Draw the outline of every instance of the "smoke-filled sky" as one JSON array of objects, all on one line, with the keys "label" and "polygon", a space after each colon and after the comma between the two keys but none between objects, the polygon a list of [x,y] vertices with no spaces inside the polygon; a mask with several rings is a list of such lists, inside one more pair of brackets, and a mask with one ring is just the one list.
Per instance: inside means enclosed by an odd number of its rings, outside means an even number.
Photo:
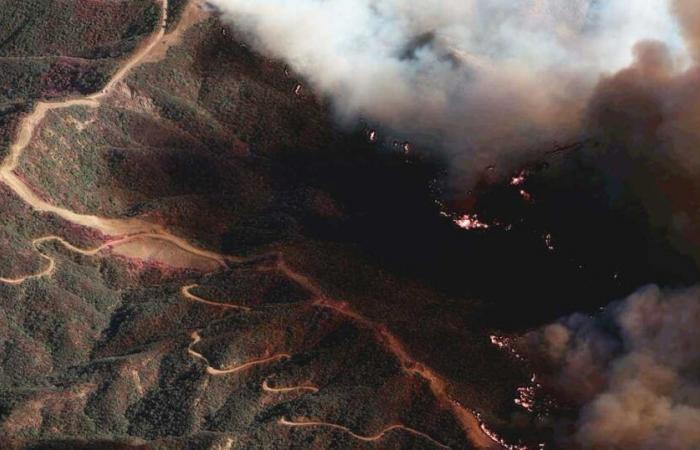
[{"label": "smoke-filled sky", "polygon": [[602,74],[611,74],[631,63],[633,46],[642,39],[665,41],[679,65],[687,64],[686,47],[670,0],[261,0],[211,0],[239,30],[245,31],[262,52],[284,59],[318,91],[331,97],[341,120],[362,117],[389,128],[403,136],[447,150],[460,170],[474,171],[525,148],[565,141],[580,132],[581,117],[591,91]]}]

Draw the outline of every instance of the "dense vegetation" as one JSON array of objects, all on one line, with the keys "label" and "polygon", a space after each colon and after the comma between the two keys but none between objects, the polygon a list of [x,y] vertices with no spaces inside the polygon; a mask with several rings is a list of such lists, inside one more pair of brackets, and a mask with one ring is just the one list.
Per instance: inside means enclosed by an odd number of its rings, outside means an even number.
[{"label": "dense vegetation", "polygon": [[124,2],[76,1],[66,0],[27,0],[19,2],[12,0],[0,0],[0,10],[4,11],[0,19],[0,56],[13,58],[22,57],[67,56],[89,59],[110,58],[122,56],[130,51],[143,35],[151,33],[158,21],[159,9],[154,0],[131,0]]},{"label": "dense vegetation", "polygon": [[158,20],[159,8],[153,0],[132,0],[121,2],[72,1],[68,0],[28,0],[24,1],[0,0],[0,98],[0,157],[5,153],[8,139],[14,132],[14,127],[23,111],[29,110],[35,100],[53,98],[96,91],[104,84],[120,59],[131,52],[143,38],[153,32]]}]

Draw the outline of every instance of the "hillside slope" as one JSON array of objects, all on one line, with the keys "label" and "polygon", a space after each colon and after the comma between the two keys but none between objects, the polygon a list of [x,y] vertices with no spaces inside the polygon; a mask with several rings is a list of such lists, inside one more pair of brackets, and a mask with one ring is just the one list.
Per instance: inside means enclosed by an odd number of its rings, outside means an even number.
[{"label": "hillside slope", "polygon": [[[392,197],[404,189],[426,189],[417,197],[434,209],[426,186],[432,169],[389,155],[379,155],[363,135],[336,130],[329,106],[309,93],[279,62],[267,60],[240,43],[232,30],[190,2],[179,23],[150,18],[152,4],[122,2],[109,5],[126,9],[118,14],[99,9],[103,2],[84,1],[67,10],[70,16],[101,12],[117,22],[141,16],[144,28],[131,24],[86,39],[82,28],[50,28],[63,36],[55,46],[40,47],[36,27],[18,28],[2,50],[21,64],[39,58],[98,58],[96,83],[84,86],[73,78],[65,83],[36,88],[37,80],[57,80],[55,73],[39,70],[28,88],[5,102],[23,105],[15,114],[27,113],[36,99],[59,99],[35,122],[6,118],[7,130],[33,132],[17,154],[16,166],[5,161],[0,272],[0,342],[5,356],[0,368],[0,430],[10,448],[270,448],[374,448],[489,448],[497,445],[480,430],[471,407],[494,412],[508,404],[517,380],[507,359],[491,348],[486,329],[476,326],[470,313],[478,302],[450,297],[426,284],[384,269],[351,243],[325,234],[362,216],[364,205],[324,187],[328,175],[359,176],[371,166],[390,171]],[[102,61],[101,49],[118,32],[123,42]],[[38,19],[41,10],[14,12]],[[42,6],[67,9],[58,2],[37,2]],[[81,99],[73,103],[59,103],[65,96]]]}]

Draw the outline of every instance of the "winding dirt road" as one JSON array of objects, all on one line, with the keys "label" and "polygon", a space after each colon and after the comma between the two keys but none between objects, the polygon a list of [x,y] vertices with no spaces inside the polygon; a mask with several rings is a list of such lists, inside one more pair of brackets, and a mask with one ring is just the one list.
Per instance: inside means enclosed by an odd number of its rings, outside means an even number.
[{"label": "winding dirt road", "polygon": [[181,294],[188,300],[204,304],[215,307],[218,307],[226,309],[238,309],[244,311],[251,311],[251,308],[245,306],[235,305],[223,302],[218,302],[205,299],[194,294],[192,294],[191,290],[196,288],[200,285],[194,284],[193,285],[189,285],[181,287]]},{"label": "winding dirt road", "polygon": [[484,433],[481,424],[475,415],[468,409],[449,395],[447,383],[428,367],[417,361],[412,357],[397,338],[383,325],[378,324],[352,310],[346,303],[326,297],[321,289],[308,277],[293,271],[281,257],[277,265],[277,269],[316,296],[315,305],[319,307],[329,309],[347,317],[373,331],[385,346],[399,361],[404,371],[408,373],[417,375],[427,381],[436,398],[451,410],[474,445],[482,449],[494,448],[495,443],[499,448],[501,443],[496,443],[491,437]]},{"label": "winding dirt road", "polygon": [[273,387],[269,386],[268,381],[264,379],[262,386],[263,391],[271,393],[281,394],[300,391],[306,391],[314,393],[319,392],[319,390],[316,386],[310,385],[301,385],[289,387]]},{"label": "winding dirt road", "polygon": [[280,353],[246,362],[242,364],[226,369],[218,369],[211,366],[207,358],[192,348],[201,341],[201,337],[197,331],[191,333],[192,341],[188,348],[188,353],[194,357],[206,363],[206,372],[211,375],[217,376],[230,374],[240,372],[255,366],[264,364],[275,361],[289,359],[292,355],[285,353]]},{"label": "winding dirt road", "polygon": [[60,236],[52,235],[41,237],[33,240],[32,245],[42,258],[48,262],[46,267],[42,270],[34,274],[13,278],[8,278],[0,277],[0,282],[13,285],[19,285],[29,280],[51,275],[57,266],[54,258],[42,252],[39,247],[42,244],[49,242],[56,242],[72,252],[88,256],[94,256],[105,250],[113,248],[136,240],[140,240],[146,238],[158,239],[162,237],[161,235],[149,233],[144,233],[111,240],[104,243],[96,247],[85,249],[77,247]]},{"label": "winding dirt road", "polygon": [[[218,266],[227,267],[229,262],[242,262],[242,258],[224,255],[194,246],[186,240],[174,235],[162,226],[138,219],[113,219],[78,213],[49,203],[41,198],[15,173],[23,153],[30,144],[39,126],[49,112],[80,106],[98,108],[118,84],[124,80],[132,69],[147,61],[150,55],[164,37],[167,20],[168,0],[161,0],[161,14],[157,30],[140,49],[128,58],[100,91],[84,97],[54,102],[38,102],[31,113],[21,121],[18,132],[8,155],[0,167],[0,181],[10,187],[14,193],[36,211],[54,214],[70,223],[96,230],[112,239],[94,248],[82,249],[71,244],[61,237],[52,235],[34,239],[32,244],[42,258],[47,261],[47,266],[37,273],[16,278],[0,278],[0,282],[17,286],[30,280],[51,275],[56,267],[55,259],[41,252],[38,246],[55,240],[69,250],[80,254],[94,256],[105,250],[138,240],[149,241],[165,241],[190,254],[214,261]],[[355,312],[342,302],[327,298],[319,287],[308,277],[292,270],[280,255],[276,266],[283,274],[308,290],[314,297],[314,303],[317,307],[330,309],[349,318],[374,331],[379,339],[397,358],[406,372],[420,376],[428,382],[435,396],[453,411],[473,444],[482,449],[494,448],[494,443],[481,429],[477,419],[469,410],[449,397],[446,382],[431,370],[413,359],[395,336],[382,325],[377,324]],[[296,422],[282,418],[279,422],[282,426],[295,427],[323,427],[341,430],[361,441],[372,442],[381,440],[386,434],[395,430],[401,430],[423,438],[442,448],[448,447],[426,434],[399,424],[389,426],[376,435],[362,436],[343,426],[319,421]],[[236,373],[258,365],[288,359],[292,355],[280,353],[247,362],[231,368],[219,369],[212,367],[206,357],[194,350],[194,346],[202,339],[197,331],[191,334],[192,341],[187,350],[190,355],[205,362],[207,374],[218,376]],[[219,303],[199,297],[191,292],[197,285],[188,285],[181,288],[181,293],[186,299],[211,306],[249,311],[248,307]],[[263,390],[277,393],[290,392],[295,390],[318,391],[315,386],[301,386],[285,388],[272,388],[264,381]]]},{"label": "winding dirt road", "polygon": [[429,441],[438,447],[449,450],[450,448],[426,434],[415,429],[398,424],[392,425],[385,428],[375,435],[365,436],[355,433],[347,427],[331,423],[319,421],[291,421],[281,417],[278,422],[281,425],[289,427],[319,427],[339,430],[348,434],[358,440],[366,442],[375,442],[383,439],[389,433],[396,430],[401,430],[413,435],[421,437]]},{"label": "winding dirt road", "polygon": [[373,331],[389,351],[396,356],[405,372],[419,376],[427,382],[436,398],[451,410],[470,439],[478,448],[488,449],[494,447],[494,440],[484,433],[476,416],[468,409],[449,395],[447,383],[428,367],[412,358],[408,352],[401,343],[384,325],[378,324],[351,310],[346,303],[326,298],[320,298],[314,303],[319,307],[330,309],[355,321]]},{"label": "winding dirt road", "polygon": [[[0,167],[0,181],[10,187],[15,194],[36,211],[52,213],[71,223],[97,230],[108,236],[133,235],[141,235],[166,241],[194,255],[215,261],[222,266],[226,266],[226,261],[235,259],[196,247],[184,239],[174,235],[161,226],[138,219],[110,219],[93,215],[79,214],[67,209],[49,203],[38,196],[15,172],[20,162],[22,154],[31,142],[38,127],[49,112],[79,106],[97,108],[119,82],[124,80],[131,70],[141,64],[164,36],[167,20],[168,0],[162,0],[160,19],[157,32],[153,34],[143,46],[127,59],[101,90],[85,97],[68,99],[62,101],[37,103],[33,111],[21,121],[17,135],[9,150],[9,154]],[[37,274],[24,279],[36,278],[43,275]]]}]

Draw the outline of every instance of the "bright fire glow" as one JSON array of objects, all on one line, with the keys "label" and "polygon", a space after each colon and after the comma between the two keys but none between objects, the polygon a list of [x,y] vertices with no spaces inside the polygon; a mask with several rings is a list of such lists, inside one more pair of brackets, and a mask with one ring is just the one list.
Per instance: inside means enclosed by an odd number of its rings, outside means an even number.
[{"label": "bright fire glow", "polygon": [[519,353],[515,349],[512,344],[512,340],[510,338],[496,335],[491,335],[490,338],[491,343],[500,349],[507,351],[512,354],[513,357],[518,360],[524,360],[523,356]]},{"label": "bright fire glow", "polygon": [[514,403],[529,412],[534,412],[536,390],[536,386],[531,385],[517,388],[518,397],[514,398]]},{"label": "bright fire glow", "polygon": [[532,195],[528,192],[523,189],[522,188],[519,192],[520,195],[525,201],[530,202],[533,200]]},{"label": "bright fire glow", "polygon": [[468,230],[483,229],[487,229],[491,227],[488,224],[480,221],[476,215],[466,214],[454,220],[454,223],[461,228]]},{"label": "bright fire glow", "polygon": [[[514,403],[532,414],[535,410],[537,398],[537,391],[542,387],[537,381],[536,373],[530,377],[530,385],[517,388],[517,396],[514,400]],[[500,349],[507,351],[516,359],[520,361],[524,360],[523,356],[515,350],[512,339],[504,336],[490,335],[490,342]],[[512,450],[530,450],[530,447],[517,444],[510,444],[491,430],[480,420],[482,431],[495,442],[507,449]],[[545,448],[545,443],[540,443],[536,448],[541,450]]]},{"label": "bright fire glow", "polygon": [[546,246],[549,251],[554,251],[555,249],[553,236],[549,233],[546,233],[543,237]]},{"label": "bright fire glow", "polygon": [[525,183],[526,179],[526,173],[522,170],[518,175],[511,178],[511,180],[510,184],[513,186],[519,186]]},{"label": "bright fire glow", "polygon": [[[494,431],[489,428],[485,423],[480,413],[475,411],[473,412],[479,423],[479,427],[484,434],[495,443],[508,450],[531,450],[531,447],[521,444],[513,444],[508,442]],[[545,448],[545,444],[541,443],[537,445],[537,449],[542,450]]]}]

